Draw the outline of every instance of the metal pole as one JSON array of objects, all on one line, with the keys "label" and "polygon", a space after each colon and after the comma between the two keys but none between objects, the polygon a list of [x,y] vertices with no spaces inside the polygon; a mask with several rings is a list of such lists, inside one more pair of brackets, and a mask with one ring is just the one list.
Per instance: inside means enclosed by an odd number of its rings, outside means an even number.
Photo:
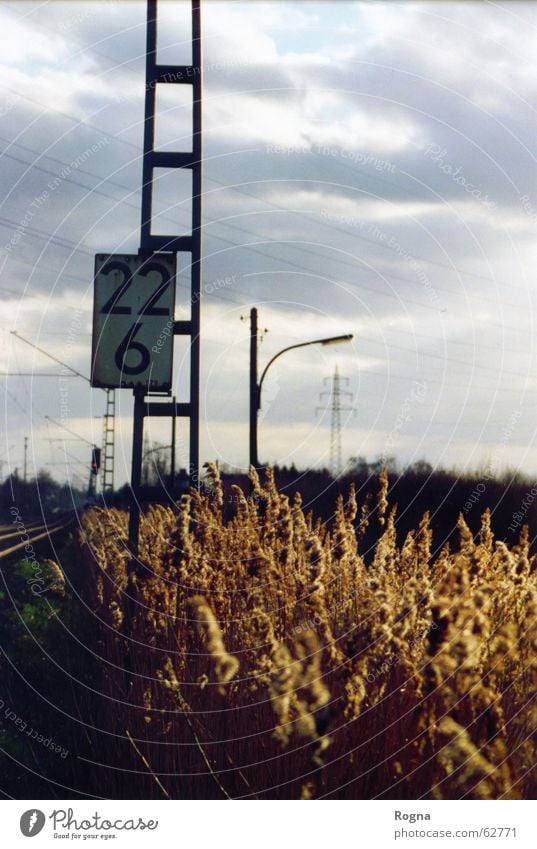
[{"label": "metal pole", "polygon": [[147,0],[146,49],[146,76],[143,149],[141,219],[141,252],[146,251],[146,245],[151,241],[152,197],[153,176],[151,161],[155,135],[155,113],[156,85],[150,85],[154,71],[156,60],[157,26],[157,0]]},{"label": "metal pole", "polygon": [[[157,24],[157,0],[147,0],[146,47],[146,84],[145,91],[143,156],[142,167],[141,231],[140,252],[149,252],[146,247],[151,237],[151,209],[153,176],[151,164],[151,152],[154,146],[155,130],[155,110],[156,86],[147,84],[151,81],[156,60]],[[133,431],[129,525],[129,542],[132,556],[137,557],[140,517],[140,492],[142,468],[143,442],[143,429],[145,389],[138,386],[134,391]]]},{"label": "metal pole", "polygon": [[[176,415],[172,415],[172,427],[171,450],[170,473],[170,483],[169,487],[172,500],[175,496],[175,467],[176,445],[176,425],[177,419]],[[173,400],[174,408],[176,403],[176,398],[174,395]]]},{"label": "metal pole", "polygon": [[257,308],[253,307],[250,313],[250,384],[249,429],[249,464],[255,468],[259,467],[258,454],[258,421],[259,399],[259,389],[257,381],[257,367],[258,319]]},{"label": "metal pole", "polygon": [[200,348],[201,272],[202,247],[201,240],[202,216],[202,66],[200,0],[192,0],[191,10],[192,20],[193,111],[193,132],[192,149],[193,153],[192,182],[193,193],[192,200],[191,326],[190,367],[190,431],[189,435],[190,477],[192,486],[199,487],[199,440]]},{"label": "metal pole", "polygon": [[143,430],[145,397],[145,389],[137,388],[133,391],[134,397],[133,435],[131,474],[131,499],[129,521],[129,540],[132,554],[136,557],[137,551],[140,514],[140,502],[139,504],[141,479],[143,444]]},{"label": "metal pole", "polygon": [[27,454],[28,442],[28,438],[26,435],[24,438],[24,473],[23,471],[24,482],[25,486],[27,483]]}]

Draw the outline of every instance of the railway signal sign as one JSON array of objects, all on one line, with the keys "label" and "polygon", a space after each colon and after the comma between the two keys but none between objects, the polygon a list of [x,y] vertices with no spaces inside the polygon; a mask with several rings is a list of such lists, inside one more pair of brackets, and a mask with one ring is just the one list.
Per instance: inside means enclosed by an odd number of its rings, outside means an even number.
[{"label": "railway signal sign", "polygon": [[176,253],[154,253],[150,255],[97,254],[95,260],[95,278],[91,382],[93,387],[143,389],[150,391],[169,391],[172,384],[176,259]]},{"label": "railway signal sign", "polygon": [[92,451],[91,468],[92,474],[97,475],[99,471],[100,467],[101,459],[101,449],[93,445]]}]

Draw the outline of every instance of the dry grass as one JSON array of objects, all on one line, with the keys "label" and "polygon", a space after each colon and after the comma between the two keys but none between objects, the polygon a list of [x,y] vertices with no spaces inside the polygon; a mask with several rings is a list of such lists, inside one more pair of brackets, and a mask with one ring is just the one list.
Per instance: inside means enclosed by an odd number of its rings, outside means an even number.
[{"label": "dry grass", "polygon": [[[141,524],[140,570],[128,580],[125,513],[95,509],[86,515],[83,548],[94,619],[94,644],[104,664],[100,709],[91,715],[99,730],[92,733],[96,761],[109,765],[99,772],[99,794],[115,797],[274,798],[534,798],[537,787],[531,734],[535,726],[537,557],[529,557],[526,533],[512,549],[494,540],[487,512],[477,541],[460,518],[460,549],[431,555],[432,538],[427,515],[400,548],[396,541],[395,514],[386,501],[387,479],[382,479],[377,510],[359,509],[352,489],[346,502],[339,499],[330,531],[277,491],[270,471],[262,484],[254,473],[252,497],[246,498],[239,489],[237,515],[230,521],[223,520],[221,482],[212,467],[212,492],[184,497],[179,512],[155,505]],[[359,544],[369,521],[378,524],[378,543],[366,564]]]}]

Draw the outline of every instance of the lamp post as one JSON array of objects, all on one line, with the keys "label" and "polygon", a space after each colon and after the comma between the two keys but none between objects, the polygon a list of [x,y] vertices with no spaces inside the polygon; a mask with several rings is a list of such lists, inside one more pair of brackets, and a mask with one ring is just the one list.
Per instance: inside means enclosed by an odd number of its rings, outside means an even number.
[{"label": "lamp post", "polygon": [[258,350],[258,317],[257,308],[253,307],[250,313],[250,395],[249,418],[249,464],[255,468],[259,468],[258,451],[258,413],[261,408],[261,393],[264,380],[267,373],[274,361],[290,350],[318,344],[325,346],[353,341],[354,335],[348,334],[303,342],[288,346],[281,350],[271,358],[265,367],[258,382],[257,376],[258,368],[257,358]]},{"label": "lamp post", "polygon": [[[148,485],[148,472],[147,467],[143,468],[144,459],[152,454],[154,454],[166,450],[173,450],[173,445],[162,445],[160,446],[152,447],[146,450],[142,455],[141,462],[144,475],[145,479],[145,484]],[[160,473],[157,467],[157,473],[160,479]],[[171,486],[171,480],[170,483]]]}]

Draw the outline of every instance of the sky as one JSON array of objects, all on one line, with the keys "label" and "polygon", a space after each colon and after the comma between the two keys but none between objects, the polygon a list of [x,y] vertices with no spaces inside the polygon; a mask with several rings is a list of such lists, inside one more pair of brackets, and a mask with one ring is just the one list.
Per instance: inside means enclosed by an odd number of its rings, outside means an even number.
[{"label": "sky", "polygon": [[[291,351],[272,366],[265,382],[259,432],[260,460],[305,468],[328,465],[331,421],[329,392],[335,367],[343,378],[342,459],[395,456],[401,467],[423,459],[435,466],[537,474],[537,366],[535,346],[537,187],[536,171],[537,2],[311,2],[202,0],[203,100],[202,457],[244,469],[248,460],[248,310],[257,305],[261,329],[260,367],[285,346],[325,336],[354,333],[352,344]],[[58,366],[11,334],[13,330],[86,375],[90,368],[94,253],[138,252],[139,240],[144,89],[145,3],[125,0],[78,2],[11,0],[0,5],[3,45],[0,64],[0,385],[4,410],[0,475],[22,468],[24,436],[29,436],[29,474],[46,467],[56,479],[87,482],[90,442],[100,444],[105,395],[79,378],[58,381]],[[158,92],[157,141],[161,149],[187,150],[190,144],[189,87],[169,86]],[[159,61],[181,63],[190,61],[189,2],[160,0]],[[183,226],[189,199],[183,183],[171,177],[159,182],[155,207],[165,231]],[[131,451],[132,392],[118,392],[116,483],[127,479]],[[188,400],[185,342],[176,341],[174,387],[178,400]],[[150,444],[169,444],[168,421],[147,420]],[[187,280],[178,278],[176,318],[188,318]],[[178,465],[186,465],[187,434],[180,430]],[[61,421],[88,443],[71,438],[51,420]]]}]

